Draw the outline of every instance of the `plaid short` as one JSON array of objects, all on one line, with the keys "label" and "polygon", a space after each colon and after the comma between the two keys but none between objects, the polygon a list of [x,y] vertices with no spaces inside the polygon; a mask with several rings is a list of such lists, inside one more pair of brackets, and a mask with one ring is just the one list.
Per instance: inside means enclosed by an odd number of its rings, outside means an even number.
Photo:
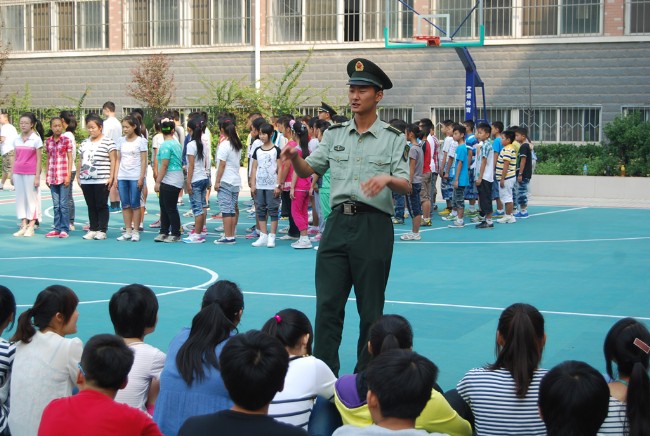
[{"label": "plaid short", "polygon": [[444,200],[452,200],[453,196],[453,184],[452,186],[453,181],[451,181],[448,177],[445,181],[445,179],[441,179],[441,189],[442,195]]},{"label": "plaid short", "polygon": [[12,171],[12,159],[15,155],[15,151],[11,150],[4,155],[2,157],[2,170],[3,174],[10,174]]},{"label": "plaid short", "polygon": [[475,183],[475,171],[472,169],[470,169],[469,174],[469,184],[465,187],[464,196],[465,200],[474,200],[478,198],[478,192],[477,187]]}]

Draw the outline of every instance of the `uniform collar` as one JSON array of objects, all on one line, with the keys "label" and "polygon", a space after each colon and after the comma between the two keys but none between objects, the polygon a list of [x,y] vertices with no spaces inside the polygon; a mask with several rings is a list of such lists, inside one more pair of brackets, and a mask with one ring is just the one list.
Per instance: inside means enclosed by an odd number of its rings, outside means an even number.
[{"label": "uniform collar", "polygon": [[[368,131],[363,133],[369,133],[376,137],[379,137],[384,126],[383,120],[382,122],[378,116],[375,121]],[[355,131],[353,132],[359,133],[357,130],[355,121],[354,117],[348,122],[350,131]]]}]

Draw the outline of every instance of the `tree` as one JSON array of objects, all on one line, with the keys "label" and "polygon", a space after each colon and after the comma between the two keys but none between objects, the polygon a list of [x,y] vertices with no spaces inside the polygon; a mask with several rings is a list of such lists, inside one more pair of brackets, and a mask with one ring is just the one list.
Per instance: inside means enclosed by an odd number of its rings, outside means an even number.
[{"label": "tree", "polygon": [[171,61],[169,57],[161,53],[155,54],[139,62],[136,68],[131,70],[133,77],[132,83],[127,86],[127,95],[141,102],[147,107],[157,113],[161,113],[167,109],[175,91],[174,80],[174,76],[170,71]]}]

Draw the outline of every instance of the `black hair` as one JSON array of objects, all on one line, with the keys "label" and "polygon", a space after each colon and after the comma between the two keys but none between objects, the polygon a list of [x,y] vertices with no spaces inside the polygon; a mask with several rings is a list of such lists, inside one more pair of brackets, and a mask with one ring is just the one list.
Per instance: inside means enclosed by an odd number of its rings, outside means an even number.
[{"label": "black hair", "polygon": [[545,375],[540,384],[538,404],[541,416],[545,424],[548,436],[595,436],[608,415],[609,405],[609,389],[602,375],[592,367],[584,362],[574,361],[566,361],[553,368]]},{"label": "black hair", "polygon": [[177,118],[180,122],[180,112],[178,110],[174,110],[172,111],[172,115],[175,121]]},{"label": "black hair", "polygon": [[139,284],[132,284],[120,288],[111,298],[109,304],[109,311],[111,320],[116,334],[125,338],[143,338],[146,329],[155,327],[157,319],[157,315],[159,306],[157,298],[153,291],[149,287]]},{"label": "black hair", "polygon": [[76,130],[77,126],[77,122],[76,117],[72,111],[70,111],[64,110],[66,111],[61,111],[59,117],[67,124],[66,131],[69,132],[74,133]]},{"label": "black hair", "polygon": [[511,143],[515,141],[515,132],[512,130],[506,130],[502,132],[502,135],[510,141]]},{"label": "black hair", "polygon": [[251,139],[258,139],[259,137],[259,131],[262,125],[268,124],[266,120],[262,117],[258,118],[254,119],[251,123],[252,128],[256,129],[258,131],[258,135]]},{"label": "black hair", "polygon": [[446,127],[453,126],[456,124],[453,120],[449,119],[443,120],[441,124]]},{"label": "black hair", "polygon": [[453,129],[454,132],[457,131],[464,135],[467,133],[467,130],[465,126],[461,124],[454,124]]},{"label": "black hair", "polygon": [[604,351],[607,374],[614,379],[612,362],[616,363],[618,375],[629,378],[626,401],[627,431],[630,436],[650,435],[650,380],[648,375],[650,343],[650,333],[645,325],[633,318],[628,317],[622,319],[615,323],[606,336],[604,344]]},{"label": "black hair", "polygon": [[222,123],[226,123],[229,122],[236,125],[237,124],[236,115],[232,112],[223,112],[219,115],[218,119],[218,123],[220,128]]},{"label": "black hair", "polygon": [[489,134],[491,133],[491,126],[487,123],[479,123],[477,127],[477,130],[481,130]]},{"label": "black hair", "polygon": [[269,141],[273,144],[276,138],[276,132],[274,128],[271,124],[267,123],[263,123],[258,129],[260,133],[264,133],[264,134],[268,135]]},{"label": "black hair", "polygon": [[474,130],[475,124],[473,120],[468,119],[468,120],[463,121],[463,124],[466,128],[470,132]]},{"label": "black hair", "polygon": [[51,118],[50,117],[49,124],[51,128],[52,123],[57,120],[62,122],[63,121],[61,117],[57,116],[55,116]]},{"label": "black hair", "polygon": [[318,120],[316,124],[316,128],[317,128],[322,132],[320,133],[324,133],[331,125],[328,121],[324,120]]},{"label": "black hair", "polygon": [[85,119],[85,123],[87,124],[91,122],[94,122],[98,127],[103,128],[103,119],[97,115],[92,113],[88,115],[87,115]]},{"label": "black hair", "polygon": [[340,124],[349,121],[349,118],[344,115],[340,114],[338,114],[331,117],[332,121],[336,124]]},{"label": "black hair", "polygon": [[307,123],[309,128],[315,128],[317,123],[319,120],[319,118],[315,117],[313,117],[309,119]]},{"label": "black hair", "polygon": [[387,418],[395,418],[415,420],[421,413],[430,399],[438,374],[438,368],[428,359],[410,350],[396,349],[382,353],[370,362],[365,373],[368,390],[375,394],[378,400],[381,416]]},{"label": "black hair", "polygon": [[234,336],[225,345],[219,359],[222,379],[234,403],[247,410],[258,410],[270,403],[276,394],[283,389],[285,379],[289,364],[289,355],[279,340],[259,331],[252,330],[246,333]]},{"label": "black hair", "polygon": [[156,117],[154,120],[154,130],[159,133],[161,133],[161,122],[162,118],[160,117]]},{"label": "black hair", "polygon": [[117,390],[123,387],[127,381],[128,375],[133,364],[134,360],[134,353],[126,344],[123,339],[117,336],[109,334],[99,334],[91,338],[85,345],[81,357],[80,368],[87,382],[100,388],[113,390]]},{"label": "black hair", "polygon": [[237,133],[236,125],[232,123],[225,123],[223,127],[222,127],[225,135],[228,139],[232,148],[237,152],[242,151],[243,145]]},{"label": "black hair", "polygon": [[35,114],[31,112],[25,112],[20,115],[20,118],[28,118],[32,124],[33,126],[34,131],[39,135],[41,139],[45,139],[45,132],[41,121],[37,118]]},{"label": "black hair", "polygon": [[499,133],[503,132],[504,128],[504,126],[503,122],[499,121],[495,121],[492,123],[492,127],[496,129]]},{"label": "black hair", "polygon": [[528,136],[528,129],[525,127],[519,126],[515,129],[515,133],[520,133],[518,134],[522,135],[527,138]]},{"label": "black hair", "polygon": [[406,133],[407,132],[412,132],[416,139],[422,140],[426,137],[428,132],[424,130],[421,130],[418,125],[413,123],[414,124],[408,124],[405,130],[405,135]]},{"label": "black hair", "polygon": [[137,121],[139,127],[137,135],[145,138],[148,139],[148,132],[146,127],[144,123],[144,115],[142,110],[134,109],[128,116],[135,118]]},{"label": "black hair", "polygon": [[135,130],[134,133],[139,137],[143,136],[142,135],[141,126],[141,121],[137,119],[134,115],[127,115],[127,116],[123,118],[122,122],[126,122],[136,129]]},{"label": "black hair", "polygon": [[133,108],[131,112],[132,114],[135,113],[139,114],[140,116],[140,117],[144,118],[145,114],[144,110],[141,108]]},{"label": "black hair", "polygon": [[404,134],[407,126],[407,124],[404,120],[398,119],[393,119],[388,122],[388,124],[389,124],[393,127],[399,130]]},{"label": "black hair", "polygon": [[309,136],[308,129],[303,123],[299,121],[294,121],[296,122],[290,123],[292,132],[297,136],[299,140],[299,144],[302,155],[302,159],[308,157],[310,153],[308,145],[309,141]]},{"label": "black hair", "polygon": [[15,321],[16,307],[16,303],[15,298],[13,294],[6,286],[0,285],[0,325],[4,324],[9,319],[13,317],[11,324],[7,326],[7,330],[11,330],[13,328]]},{"label": "black hair", "polygon": [[423,125],[422,128],[424,131],[425,129],[428,134],[432,128],[433,130],[434,125],[432,120],[428,118],[422,118],[419,122],[419,124]]},{"label": "black hair", "polygon": [[16,331],[12,337],[11,342],[21,341],[28,344],[36,333],[36,328],[42,330],[48,327],[52,319],[57,313],[61,313],[63,318],[63,322],[67,323],[74,313],[79,302],[78,298],[72,289],[61,285],[52,285],[47,287],[37,295],[34,305],[21,314],[18,320]]},{"label": "black hair", "polygon": [[189,387],[195,379],[200,382],[205,378],[205,366],[211,366],[218,369],[219,363],[215,351],[216,346],[230,337],[232,331],[236,330],[236,326],[239,320],[239,315],[244,306],[243,295],[239,287],[233,282],[221,279],[209,287],[203,297],[201,309],[198,314],[194,316],[188,339],[180,348],[176,357],[176,362],[180,375]]},{"label": "black hair", "polygon": [[538,367],[542,357],[543,344],[545,332],[544,327],[544,318],[536,308],[528,304],[520,303],[515,303],[504,310],[500,316],[497,329],[503,341],[503,346],[497,341],[495,348],[496,360],[488,369],[495,370],[504,368],[509,371],[514,380],[517,397],[524,398],[527,393],[535,371]]},{"label": "black hair", "polygon": [[188,128],[192,130],[191,140],[195,142],[197,149],[196,161],[203,160],[204,148],[201,138],[206,126],[205,125],[205,120],[200,116],[196,116],[189,119],[187,124]]},{"label": "black hair", "polygon": [[413,333],[411,325],[403,316],[394,314],[383,315],[375,321],[369,330],[369,340],[371,347],[371,354],[375,356],[392,349],[408,349],[412,347],[413,343]]},{"label": "black hair", "polygon": [[305,334],[309,335],[307,346],[307,354],[312,354],[313,331],[311,323],[305,314],[298,310],[289,308],[282,310],[264,324],[261,331],[270,335],[276,338],[287,348],[293,348],[299,345],[299,342]]},{"label": "black hair", "polygon": [[163,120],[161,120],[161,132],[165,135],[172,135],[175,129],[175,123],[174,121],[167,118]]},{"label": "black hair", "polygon": [[115,105],[112,101],[108,101],[103,104],[102,109],[107,109],[111,112],[115,112],[116,111],[116,107]]}]

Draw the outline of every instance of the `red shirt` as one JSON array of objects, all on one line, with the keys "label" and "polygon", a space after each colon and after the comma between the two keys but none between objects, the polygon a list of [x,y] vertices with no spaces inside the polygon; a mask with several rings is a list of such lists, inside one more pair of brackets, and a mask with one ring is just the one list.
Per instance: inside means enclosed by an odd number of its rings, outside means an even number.
[{"label": "red shirt", "polygon": [[43,411],[38,436],[58,436],[81,435],[106,436],[138,436],[142,435],[151,436],[163,436],[158,427],[152,419],[140,410],[116,402],[105,394],[87,388],[76,395],[54,400]]},{"label": "red shirt", "polygon": [[432,152],[431,148],[432,148],[428,141],[424,140],[422,145],[426,144],[424,153],[423,170],[423,174],[430,173],[432,172],[431,165]]},{"label": "red shirt", "polygon": [[48,158],[48,169],[46,177],[47,182],[53,185],[59,185],[65,183],[65,176],[68,175],[68,153],[72,153],[72,143],[68,137],[62,135],[56,141],[53,136],[46,140],[46,147]]}]

